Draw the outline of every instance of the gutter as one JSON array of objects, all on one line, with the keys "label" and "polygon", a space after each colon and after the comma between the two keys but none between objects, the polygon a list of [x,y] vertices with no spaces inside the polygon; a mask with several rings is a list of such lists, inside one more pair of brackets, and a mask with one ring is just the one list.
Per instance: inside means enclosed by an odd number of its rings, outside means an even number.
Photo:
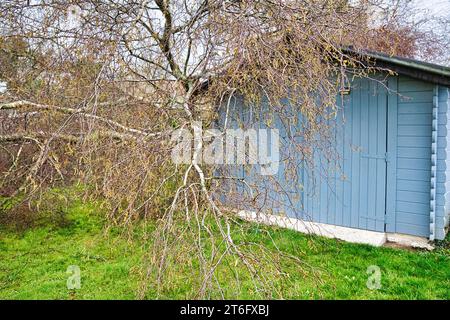
[{"label": "gutter", "polygon": [[364,54],[369,57],[378,60],[406,67],[411,68],[438,75],[448,77],[450,77],[450,68],[443,66],[425,62],[422,62],[417,60],[405,58],[401,58],[394,56],[391,57],[386,55],[381,54],[377,53],[369,52]]},{"label": "gutter", "polygon": [[357,51],[350,47],[342,49],[343,52],[349,55],[365,58],[369,58],[375,66],[385,67],[399,74],[403,74],[415,78],[437,84],[441,84],[446,86],[450,86],[450,67],[443,66],[417,60],[395,56],[391,56],[381,53],[370,51]]}]

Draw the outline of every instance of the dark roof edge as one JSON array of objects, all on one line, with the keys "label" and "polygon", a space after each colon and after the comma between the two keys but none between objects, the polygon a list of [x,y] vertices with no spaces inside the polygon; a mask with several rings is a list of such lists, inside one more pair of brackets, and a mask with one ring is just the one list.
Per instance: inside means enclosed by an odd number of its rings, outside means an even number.
[{"label": "dark roof edge", "polygon": [[391,56],[382,53],[370,51],[357,51],[351,48],[345,48],[342,52],[352,55],[363,56],[374,60],[376,66],[390,69],[400,74],[404,74],[412,77],[431,82],[450,86],[450,68],[448,67],[412,59],[395,56]]}]

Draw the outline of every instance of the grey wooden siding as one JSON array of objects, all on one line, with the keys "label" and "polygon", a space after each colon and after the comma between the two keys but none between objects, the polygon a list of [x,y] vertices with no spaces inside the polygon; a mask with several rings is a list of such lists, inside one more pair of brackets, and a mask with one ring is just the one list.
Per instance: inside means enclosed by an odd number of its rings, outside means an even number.
[{"label": "grey wooden siding", "polygon": [[400,76],[398,80],[398,89],[399,95],[397,113],[398,124],[397,135],[397,166],[396,217],[395,232],[402,233],[429,237],[430,212],[431,149],[433,94],[434,85],[406,77]]},{"label": "grey wooden siding", "polygon": [[[292,181],[286,173],[286,164],[281,161],[279,174],[275,178],[284,188],[283,192],[271,191],[269,199],[273,199],[263,209],[306,220],[368,230],[393,232],[428,237],[434,233],[435,239],[443,239],[449,223],[450,199],[450,88],[436,85],[404,76],[389,77],[388,86],[391,92],[387,91],[385,86],[374,81],[357,79],[353,82],[350,95],[346,96],[342,104],[339,97],[337,118],[329,120],[334,129],[334,139],[329,147],[336,155],[334,162],[322,155],[320,150],[315,151],[313,165],[304,163],[299,155],[297,168],[299,181]],[[242,176],[251,181],[257,169],[248,173],[243,170]],[[275,121],[282,137],[287,134],[280,121]],[[433,115],[433,104],[437,111]],[[436,140],[432,141],[433,133]]]},{"label": "grey wooden siding", "polygon": [[335,128],[335,139],[334,144],[337,163],[330,163],[321,155],[317,153],[314,171],[309,168],[305,168],[305,178],[303,182],[306,192],[303,198],[303,210],[306,217],[318,222],[376,231],[384,231],[386,203],[387,109],[388,96],[385,87],[377,82],[364,79],[356,79],[352,84],[351,95],[344,97],[344,103],[338,102],[339,110],[334,124]]}]

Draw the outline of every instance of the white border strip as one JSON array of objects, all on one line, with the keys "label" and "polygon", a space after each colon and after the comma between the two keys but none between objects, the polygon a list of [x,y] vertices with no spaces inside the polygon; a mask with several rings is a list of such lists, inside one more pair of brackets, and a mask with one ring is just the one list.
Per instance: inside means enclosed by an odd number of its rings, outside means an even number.
[{"label": "white border strip", "polygon": [[430,222],[429,226],[430,232],[429,238],[432,242],[435,238],[436,202],[437,163],[437,155],[438,125],[438,86],[436,85],[433,91],[433,96],[432,119],[432,132],[431,161],[431,175],[430,204]]},{"label": "white border strip", "polygon": [[334,238],[355,243],[368,244],[374,246],[382,246],[387,240],[386,234],[382,232],[377,232],[332,225],[320,223],[310,222],[298,219],[281,216],[258,213],[250,211],[243,211],[245,210],[237,212],[239,217],[245,220],[273,226],[277,226],[308,234],[313,234],[330,238]]}]

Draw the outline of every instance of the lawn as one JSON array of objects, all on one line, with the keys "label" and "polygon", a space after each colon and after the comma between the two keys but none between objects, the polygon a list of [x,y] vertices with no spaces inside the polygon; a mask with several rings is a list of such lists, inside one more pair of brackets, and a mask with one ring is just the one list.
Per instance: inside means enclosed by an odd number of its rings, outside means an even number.
[{"label": "lawn", "polygon": [[[144,241],[139,230],[131,239],[116,228],[105,228],[99,208],[92,203],[86,204],[76,198],[64,209],[65,223],[50,223],[23,230],[0,226],[0,299],[134,299],[143,280],[141,266],[149,249],[151,236]],[[285,262],[285,280],[276,278],[272,280],[281,293],[278,297],[289,299],[450,299],[450,253],[448,242],[444,242],[433,252],[386,248],[375,248],[370,246],[353,244],[312,236],[308,236],[284,229],[247,224],[248,238],[275,250],[267,234],[269,234],[279,249],[297,257],[312,271],[300,272],[297,264]],[[176,299],[192,298],[195,294],[194,289],[197,279],[194,263],[181,263],[172,269],[177,271],[170,277],[158,297],[151,277],[148,281],[147,299],[161,298]],[[232,276],[232,270],[224,267],[218,270],[218,277],[223,283],[225,298],[250,299],[260,297],[244,276],[241,290],[237,291],[227,287],[227,277]],[[369,290],[366,285],[369,275],[366,268],[373,265],[378,266],[381,272],[381,289]],[[67,268],[73,265],[79,266],[81,273],[81,288],[69,290],[66,284],[68,277]],[[218,294],[212,293],[211,298],[220,298]]]}]

